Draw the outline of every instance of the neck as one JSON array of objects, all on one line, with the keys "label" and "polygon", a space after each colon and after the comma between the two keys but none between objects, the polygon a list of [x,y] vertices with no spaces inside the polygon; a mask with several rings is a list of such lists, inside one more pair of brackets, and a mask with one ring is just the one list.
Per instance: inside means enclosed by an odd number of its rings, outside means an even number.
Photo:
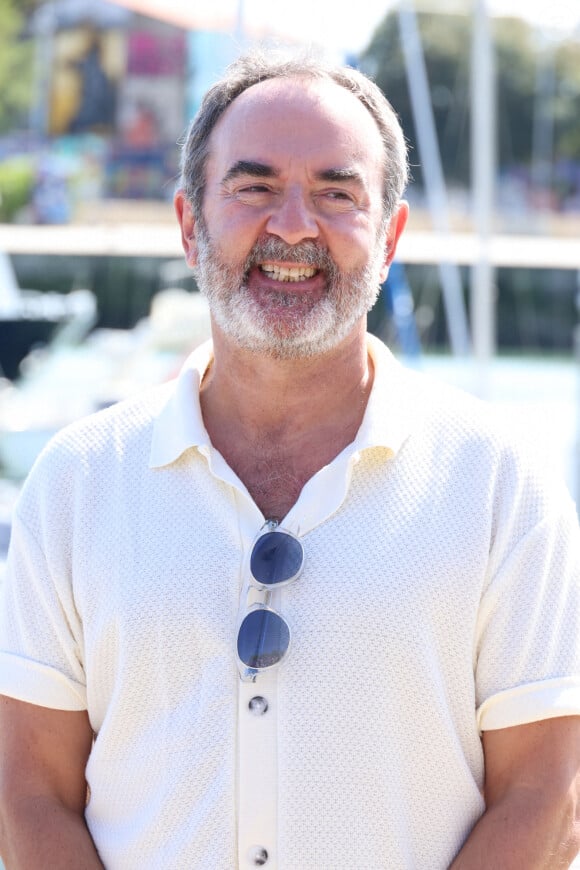
[{"label": "neck", "polygon": [[247,431],[263,432],[290,424],[294,431],[315,426],[320,421],[333,421],[344,424],[346,418],[355,417],[360,425],[372,383],[372,371],[369,367],[364,326],[362,325],[338,346],[324,355],[295,360],[275,359],[235,347],[218,329],[214,329],[214,359],[203,383],[201,393],[202,408],[207,426],[214,417],[224,423],[227,419]]},{"label": "neck", "polygon": [[316,472],[334,459],[355,437],[362,420],[372,383],[373,373],[368,361],[364,328],[360,328],[332,352],[306,360],[275,360],[230,347],[230,342],[214,330],[214,361],[204,380],[200,395],[203,417],[212,443],[243,482],[265,517],[281,521],[299,496],[304,485]]}]

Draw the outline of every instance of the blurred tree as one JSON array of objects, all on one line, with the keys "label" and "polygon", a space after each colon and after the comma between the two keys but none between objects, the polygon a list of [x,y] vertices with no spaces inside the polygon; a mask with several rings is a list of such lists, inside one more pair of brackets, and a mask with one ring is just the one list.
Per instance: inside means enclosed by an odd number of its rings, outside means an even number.
[{"label": "blurred tree", "polygon": [[[445,175],[449,181],[467,185],[470,177],[470,126],[469,121],[470,83],[471,20],[468,15],[427,13],[418,13],[417,18],[425,58],[435,120]],[[521,18],[495,18],[494,23],[498,103],[498,155],[500,166],[531,163],[532,155],[539,47],[533,29]],[[408,139],[414,180],[422,184],[414,121],[409,93],[397,13],[389,13],[378,27],[360,60],[361,68],[373,76],[397,111]],[[558,89],[552,110],[554,119],[555,153],[578,160],[580,155],[580,67],[577,41],[553,46]]]},{"label": "blurred tree", "polygon": [[32,46],[30,40],[22,38],[25,19],[17,0],[0,0],[0,133],[4,133],[14,128],[27,123],[27,112],[30,106],[32,91]]},{"label": "blurred tree", "polygon": [[498,158],[500,167],[512,164],[529,164],[532,158],[533,126],[537,75],[538,49],[533,30],[523,19],[496,18],[494,30],[495,41],[497,84]]},{"label": "blurred tree", "polygon": [[[467,111],[469,92],[469,22],[467,16],[455,15],[418,14],[417,18],[429,81],[435,122],[442,153],[445,176],[451,180],[465,181],[469,174],[469,128]],[[399,117],[408,140],[412,174],[415,181],[422,184],[420,157],[417,150],[415,125],[408,85],[397,13],[389,13],[377,28],[368,47],[361,56],[361,69],[371,74],[392,104]]]},{"label": "blurred tree", "polygon": [[556,93],[555,114],[555,123],[556,157],[573,160],[580,161],[580,47],[578,41],[570,41],[561,45],[554,60],[558,85]]},{"label": "blurred tree", "polygon": [[46,2],[46,0],[19,0],[18,6],[23,16],[27,17]]}]

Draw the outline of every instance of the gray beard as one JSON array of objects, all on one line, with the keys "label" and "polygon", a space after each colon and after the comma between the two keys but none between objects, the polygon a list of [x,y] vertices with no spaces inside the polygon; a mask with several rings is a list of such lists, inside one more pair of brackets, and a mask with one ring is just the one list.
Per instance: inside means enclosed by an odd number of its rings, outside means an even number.
[{"label": "gray beard", "polygon": [[[301,359],[323,354],[337,347],[374,304],[380,289],[380,272],[384,259],[384,225],[377,235],[377,242],[369,262],[359,269],[341,273],[325,249],[310,240],[292,246],[273,236],[257,242],[243,264],[225,263],[203,224],[197,221],[197,262],[195,273],[199,288],[207,297],[211,313],[218,327],[242,348],[278,359]],[[326,291],[322,299],[316,299],[309,308],[303,298],[292,293],[292,283],[280,282],[280,288],[269,294],[273,306],[285,308],[285,316],[274,322],[266,304],[258,304],[248,290],[246,282],[249,271],[253,266],[266,260],[301,263],[322,270],[326,278]]]}]

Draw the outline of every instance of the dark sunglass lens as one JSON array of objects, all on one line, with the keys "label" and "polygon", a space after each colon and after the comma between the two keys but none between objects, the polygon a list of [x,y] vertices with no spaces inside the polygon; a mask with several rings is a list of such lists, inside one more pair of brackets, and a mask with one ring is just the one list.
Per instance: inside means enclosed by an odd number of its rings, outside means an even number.
[{"label": "dark sunglass lens", "polygon": [[289,581],[299,575],[303,561],[303,548],[300,541],[287,533],[276,531],[265,533],[258,539],[251,554],[250,571],[257,582],[267,586]]},{"label": "dark sunglass lens", "polygon": [[288,649],[290,638],[290,632],[287,624],[277,613],[264,609],[258,609],[247,614],[242,623],[239,631],[237,645],[239,659],[248,667],[258,669],[270,667],[280,662]]}]

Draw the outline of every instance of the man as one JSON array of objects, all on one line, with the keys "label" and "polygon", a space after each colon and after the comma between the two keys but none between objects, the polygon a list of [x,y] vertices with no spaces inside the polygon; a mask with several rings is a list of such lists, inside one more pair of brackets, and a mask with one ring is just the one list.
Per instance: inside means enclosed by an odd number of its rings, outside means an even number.
[{"label": "man", "polygon": [[2,853],[9,868],[279,868],[283,870],[403,870],[559,868],[569,866],[579,847],[580,687],[578,522],[570,499],[538,469],[478,403],[402,370],[383,345],[365,334],[365,315],[386,275],[407,217],[405,145],[394,114],[376,87],[357,72],[251,56],[240,60],[208,94],[187,138],[176,206],[186,256],[210,302],[214,343],[195,351],[176,383],[74,425],[58,436],[28,479],[15,518],[2,625]]}]

